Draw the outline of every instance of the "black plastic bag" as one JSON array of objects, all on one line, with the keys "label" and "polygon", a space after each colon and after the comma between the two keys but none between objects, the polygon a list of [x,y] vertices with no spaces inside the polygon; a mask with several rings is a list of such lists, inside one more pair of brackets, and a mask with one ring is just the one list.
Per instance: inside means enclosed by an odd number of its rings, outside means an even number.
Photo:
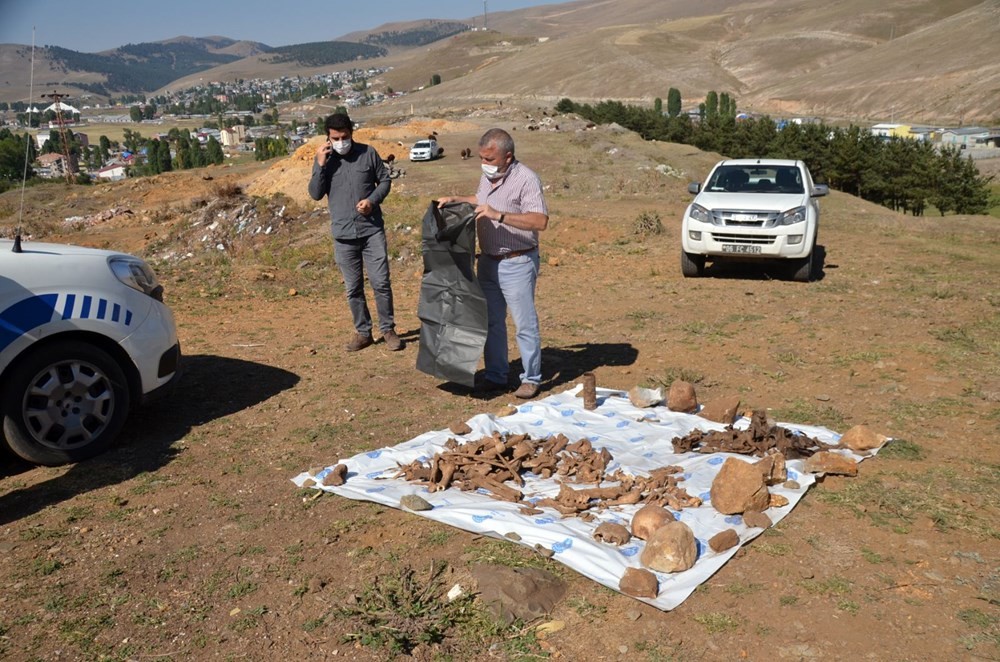
[{"label": "black plastic bag", "polygon": [[450,203],[439,209],[436,202],[432,201],[423,219],[422,232],[422,251],[424,267],[417,317],[421,320],[420,345],[416,365],[417,369],[433,376],[470,387],[474,386],[474,376],[485,345],[488,325],[486,301],[474,271],[476,239],[475,207],[467,203]]}]

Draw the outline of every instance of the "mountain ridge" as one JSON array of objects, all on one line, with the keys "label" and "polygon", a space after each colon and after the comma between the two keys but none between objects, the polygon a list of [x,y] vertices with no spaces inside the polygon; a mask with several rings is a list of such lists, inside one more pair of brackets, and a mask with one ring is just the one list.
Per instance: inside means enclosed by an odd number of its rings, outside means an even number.
[{"label": "mountain ridge", "polygon": [[[706,0],[695,5],[685,0],[580,0],[489,14],[490,31],[462,32],[420,46],[387,45],[385,55],[364,62],[393,68],[382,78],[392,89],[410,91],[405,103],[429,110],[457,104],[517,98],[551,103],[563,97],[585,102],[612,99],[647,104],[677,87],[687,102],[701,100],[708,91],[730,92],[744,109],[762,113],[808,115],[852,120],[885,121],[898,117],[925,123],[1000,123],[1000,48],[990,27],[1000,21],[1000,0],[893,0],[875,7],[865,0],[844,0],[835,4],[813,0]],[[207,56],[229,60],[193,70],[144,91],[150,94],[189,87],[205,81],[313,75],[347,67],[270,62],[274,48],[259,42],[243,42],[219,37],[175,37],[158,45],[201,43]],[[0,45],[0,100],[13,101],[17,66],[24,66],[25,46]],[[392,32],[428,30],[429,26],[463,21],[424,20],[386,23],[372,30],[353,32],[337,40],[376,43]],[[102,81],[100,72],[82,71],[73,75],[42,59],[43,86],[81,84],[85,90]],[[432,74],[440,74],[444,84],[422,89]]]}]

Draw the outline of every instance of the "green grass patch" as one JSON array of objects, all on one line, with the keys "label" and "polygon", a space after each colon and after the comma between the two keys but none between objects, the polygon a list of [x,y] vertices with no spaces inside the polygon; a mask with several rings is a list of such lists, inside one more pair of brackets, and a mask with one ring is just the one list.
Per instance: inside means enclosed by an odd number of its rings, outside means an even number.
[{"label": "green grass patch", "polygon": [[691,384],[696,385],[704,381],[705,377],[704,374],[687,368],[668,367],[664,373],[656,375],[648,376],[647,383],[651,384],[654,388],[658,386],[668,388],[673,382],[678,380],[687,382]]},{"label": "green grass patch", "polygon": [[267,612],[267,608],[262,606],[240,613],[238,619],[231,624],[231,629],[236,632],[243,632],[255,629],[261,625],[262,618]]},{"label": "green grass patch", "polygon": [[837,610],[843,611],[852,615],[856,615],[860,611],[860,607],[857,602],[850,600],[840,600],[837,604]]},{"label": "green grass patch", "polygon": [[970,498],[986,500],[998,489],[997,467],[993,465],[976,466],[971,464],[967,471],[960,474],[953,471],[937,468],[918,474],[904,474],[853,478],[838,491],[819,491],[816,496],[822,502],[849,508],[858,517],[866,517],[876,526],[890,528],[900,533],[907,533],[917,516],[929,516],[939,531],[962,530],[986,537],[1000,538],[1000,532],[991,521],[983,516],[980,509],[969,507]]},{"label": "green grass patch", "polygon": [[917,443],[903,439],[897,439],[895,438],[879,451],[879,457],[899,459],[911,461],[918,461],[923,459],[927,456],[927,452]]},{"label": "green grass patch", "polygon": [[705,628],[709,634],[715,634],[737,630],[740,626],[740,621],[732,615],[721,612],[709,612],[711,613],[695,615],[694,620]]},{"label": "green grass patch", "polygon": [[835,576],[823,580],[811,579],[804,579],[800,583],[804,590],[815,595],[820,595],[840,597],[848,595],[852,592],[853,585],[850,581],[843,577]]},{"label": "green grass patch", "polygon": [[579,597],[574,597],[567,600],[567,605],[582,617],[587,618],[604,615],[607,611],[606,607],[594,604],[585,598]]},{"label": "green grass patch", "polygon": [[790,555],[793,549],[792,545],[780,542],[776,542],[758,541],[753,544],[751,548],[757,551],[773,557],[782,557]]},{"label": "green grass patch", "polygon": [[36,559],[33,565],[34,574],[41,576],[47,576],[52,574],[61,569],[63,565],[60,561],[53,559]]},{"label": "green grass patch", "polygon": [[867,350],[865,351],[859,351],[844,355],[837,354],[831,359],[831,363],[836,366],[846,368],[858,363],[873,364],[885,358],[885,355],[876,351]]},{"label": "green grass patch", "polygon": [[441,546],[446,544],[451,540],[452,540],[455,534],[453,530],[440,529],[429,532],[425,537],[428,544],[434,546]]},{"label": "green grass patch", "polygon": [[[996,649],[1000,649],[1000,617],[995,614],[984,612],[978,609],[973,608],[961,610],[955,616],[967,626],[975,631],[960,637],[959,641],[966,650],[972,650],[982,644],[989,646]],[[991,655],[989,659],[996,659]]]},{"label": "green grass patch", "polygon": [[889,559],[872,550],[867,548],[862,548],[861,553],[863,559],[872,564],[880,564],[885,562]]},{"label": "green grass patch", "polygon": [[798,398],[785,406],[773,409],[770,414],[774,419],[794,424],[822,426],[834,430],[845,430],[847,418],[842,412],[831,406],[822,404],[818,404],[803,398]]},{"label": "green grass patch", "polygon": [[765,587],[761,584],[750,582],[735,582],[724,587],[726,592],[736,596],[741,596],[750,595],[758,592]]},{"label": "green grass patch", "polygon": [[542,568],[561,576],[565,574],[562,564],[556,564],[534,551],[524,546],[508,542],[489,539],[482,539],[465,549],[464,557],[470,565],[477,564],[491,564],[512,567],[527,567]]}]

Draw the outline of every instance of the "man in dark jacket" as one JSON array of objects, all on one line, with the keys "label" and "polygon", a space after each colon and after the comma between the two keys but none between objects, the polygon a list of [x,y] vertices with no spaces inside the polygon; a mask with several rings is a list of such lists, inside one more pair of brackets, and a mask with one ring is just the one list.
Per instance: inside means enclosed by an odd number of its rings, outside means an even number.
[{"label": "man in dark jacket", "polygon": [[348,303],[356,332],[346,345],[346,351],[358,351],[373,344],[373,324],[364,292],[364,271],[366,271],[374,293],[380,331],[388,349],[394,351],[403,349],[403,343],[395,331],[394,314],[386,236],[380,204],[387,197],[391,186],[388,168],[374,149],[368,145],[352,142],[353,122],[345,113],[336,113],[326,118],[325,127],[328,140],[317,152],[308,189],[310,195],[315,201],[327,194],[335,259],[343,275]]}]

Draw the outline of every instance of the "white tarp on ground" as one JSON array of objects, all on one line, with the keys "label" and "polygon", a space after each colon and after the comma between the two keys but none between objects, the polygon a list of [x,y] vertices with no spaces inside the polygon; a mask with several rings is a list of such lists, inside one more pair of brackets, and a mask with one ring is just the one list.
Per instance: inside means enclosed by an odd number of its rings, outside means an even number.
[{"label": "white tarp on ground", "polygon": [[[673,453],[672,439],[695,430],[721,430],[725,427],[694,415],[672,412],[663,406],[639,409],[632,405],[624,392],[598,389],[598,407],[592,411],[584,409],[579,387],[518,406],[517,413],[503,417],[482,413],[467,421],[473,432],[459,437],[447,429],[427,432],[394,447],[375,450],[335,462],[318,475],[320,479],[339,462],[349,467],[346,483],[338,487],[316,487],[350,499],[371,501],[400,509],[400,497],[416,493],[434,506],[432,510],[413,513],[478,534],[499,538],[513,531],[521,537],[515,544],[551,549],[553,559],[616,591],[627,566],[642,567],[639,558],[645,542],[635,539],[621,547],[593,540],[594,529],[604,521],[628,526],[641,504],[591,511],[597,516],[593,522],[562,516],[551,508],[541,515],[526,516],[519,512],[520,505],[494,499],[486,492],[464,492],[454,487],[430,494],[425,486],[394,477],[400,467],[416,460],[427,461],[442,450],[449,437],[469,442],[494,433],[525,433],[538,440],[560,432],[572,442],[587,437],[596,449],[607,447],[613,458],[607,473],[619,469],[642,476],[656,468],[671,465],[682,466],[684,480],[679,483],[690,495],[701,497],[704,505],[674,514],[693,529],[698,545],[698,559],[691,569],[678,573],[656,573],[661,587],[657,598],[642,600],[663,610],[674,609],[739,550],[738,546],[717,554],[708,545],[709,538],[730,527],[739,534],[741,546],[762,533],[764,529],[747,527],[740,516],[723,516],[711,506],[709,493],[713,479],[728,456],[752,462],[758,459],[727,453]],[[788,514],[815,481],[814,475],[803,472],[803,460],[787,461],[788,478],[800,484],[796,490],[773,485],[769,491],[787,497],[789,505],[765,511],[775,524]],[[528,501],[558,495],[559,483],[528,474],[522,491]],[[837,443],[840,435],[826,428],[779,423],[783,426],[831,444]],[[310,476],[306,471],[292,479],[300,488]],[[750,421],[743,417],[733,426],[744,430]],[[575,490],[595,485],[569,483]],[[862,456],[842,451],[860,461]]]}]

